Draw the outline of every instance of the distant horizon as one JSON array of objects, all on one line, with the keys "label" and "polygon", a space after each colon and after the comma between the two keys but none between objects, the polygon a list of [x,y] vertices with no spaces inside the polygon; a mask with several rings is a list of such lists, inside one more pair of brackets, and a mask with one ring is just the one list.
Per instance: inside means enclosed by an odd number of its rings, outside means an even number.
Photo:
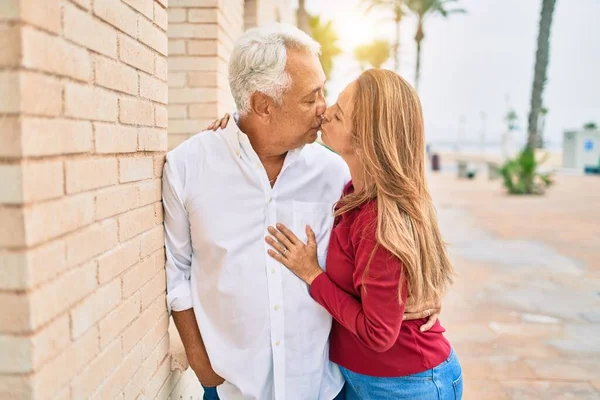
[{"label": "distant horizon", "polygon": [[[506,131],[505,115],[509,107],[514,108],[519,116],[517,138],[526,134],[541,1],[506,0],[501,2],[474,0],[461,0],[452,6],[466,8],[468,15],[452,15],[447,19],[432,17],[426,21],[423,46],[420,95],[423,105],[427,138],[429,142],[455,142],[461,137],[472,142],[479,141],[484,123],[486,140],[499,142],[501,133]],[[600,126],[600,77],[595,71],[600,71],[600,48],[596,43],[600,30],[597,18],[600,13],[600,1],[580,0],[575,4],[563,1],[557,1],[552,28],[548,81],[544,95],[545,106],[549,109],[544,135],[547,143],[562,143],[564,131],[581,129],[586,122],[595,122]],[[393,41],[393,23],[386,21],[381,10],[366,17],[358,7],[359,0],[321,2],[316,0],[307,0],[307,11],[312,14],[319,14],[325,20],[332,20],[339,34],[344,36],[340,42],[345,53],[334,60],[334,70],[328,86],[328,101],[332,103],[343,88],[362,72],[351,51],[358,44],[381,38]],[[401,33],[400,74],[413,84],[416,47],[414,41],[415,19],[411,15],[403,21]],[[383,67],[393,69],[393,61],[389,60]]]}]

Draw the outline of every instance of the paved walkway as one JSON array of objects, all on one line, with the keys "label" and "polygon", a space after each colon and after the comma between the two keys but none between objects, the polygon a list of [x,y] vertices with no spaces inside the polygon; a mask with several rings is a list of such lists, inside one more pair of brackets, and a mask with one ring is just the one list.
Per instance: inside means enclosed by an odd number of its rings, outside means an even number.
[{"label": "paved walkway", "polygon": [[600,177],[558,176],[556,185],[544,197],[515,197],[504,194],[500,181],[488,182],[484,176],[473,181],[455,179],[454,175],[444,173],[428,177],[437,207],[441,228],[459,276],[444,302],[442,321],[463,365],[465,381],[465,400],[522,399],[600,399]]}]

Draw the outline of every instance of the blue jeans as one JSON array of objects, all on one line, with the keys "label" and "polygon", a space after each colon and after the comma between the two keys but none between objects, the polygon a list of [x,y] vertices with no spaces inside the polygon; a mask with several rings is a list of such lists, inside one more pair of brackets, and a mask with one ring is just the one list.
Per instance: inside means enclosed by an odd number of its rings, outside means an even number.
[{"label": "blue jeans", "polygon": [[206,387],[202,386],[204,390],[204,393],[203,400],[219,400],[219,398],[216,387]]},{"label": "blue jeans", "polygon": [[340,367],[342,373],[346,381],[345,390],[345,400],[399,400],[403,399],[410,400],[416,399],[423,400],[462,400],[463,384],[462,371],[461,366],[453,350],[452,350],[448,359],[432,369],[416,374],[399,377],[373,377],[355,373],[344,368]]},{"label": "blue jeans", "polygon": [[[220,400],[217,391],[216,387],[208,387],[208,388],[203,386],[204,392],[203,400]],[[344,390],[342,390],[336,397],[336,398],[332,400],[343,400],[345,399],[344,394]]]}]

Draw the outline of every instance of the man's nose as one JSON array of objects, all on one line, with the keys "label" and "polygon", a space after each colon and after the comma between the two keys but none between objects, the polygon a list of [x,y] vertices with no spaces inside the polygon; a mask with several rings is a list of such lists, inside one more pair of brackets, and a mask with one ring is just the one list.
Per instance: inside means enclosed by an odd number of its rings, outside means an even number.
[{"label": "man's nose", "polygon": [[324,96],[323,93],[321,93],[317,101],[317,107],[316,111],[318,116],[322,116],[325,112],[327,108],[326,101]]}]

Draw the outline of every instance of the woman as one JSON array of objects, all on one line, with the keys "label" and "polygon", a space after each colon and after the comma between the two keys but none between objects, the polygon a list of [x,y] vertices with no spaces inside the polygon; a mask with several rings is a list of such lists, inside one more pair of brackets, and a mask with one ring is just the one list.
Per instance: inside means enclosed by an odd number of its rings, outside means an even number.
[{"label": "woman", "polygon": [[335,209],[335,222],[330,241],[325,273],[318,264],[315,236],[310,227],[306,227],[308,243],[303,243],[285,226],[270,227],[266,241],[273,249],[267,252],[308,284],[312,297],[328,311],[334,319],[330,340],[330,359],[339,365],[346,380],[346,399],[461,399],[463,386],[461,367],[438,321],[426,334],[419,331],[420,321],[402,321],[407,304],[422,303],[442,295],[452,280],[453,270],[442,240],[425,178],[424,128],[420,102],[415,90],[398,75],[390,71],[374,69],[365,72],[341,93],[336,104],[327,109],[322,127],[322,141],[348,163],[352,178]]}]

